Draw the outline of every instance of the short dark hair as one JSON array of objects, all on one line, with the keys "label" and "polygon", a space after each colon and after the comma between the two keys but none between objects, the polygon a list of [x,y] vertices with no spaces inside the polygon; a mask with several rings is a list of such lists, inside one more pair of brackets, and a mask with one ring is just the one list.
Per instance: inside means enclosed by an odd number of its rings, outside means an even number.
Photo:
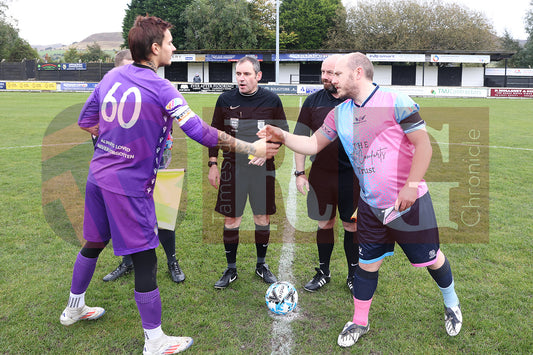
[{"label": "short dark hair", "polygon": [[153,43],[157,43],[161,45],[166,31],[167,29],[171,29],[173,25],[166,21],[154,16],[138,16],[135,21],[133,26],[130,30],[128,36],[128,44],[131,51],[132,57],[135,62],[140,62],[144,60],[149,60],[151,53],[151,48]]},{"label": "short dark hair", "polygon": [[131,53],[129,49],[125,49],[116,53],[114,60],[115,67],[121,65],[122,61],[125,60],[132,60],[132,58]]},{"label": "short dark hair", "polygon": [[251,63],[255,72],[255,74],[259,73],[261,71],[260,67],[260,63],[258,59],[256,57],[250,56],[244,56],[238,60],[237,64],[240,64],[247,61]]}]

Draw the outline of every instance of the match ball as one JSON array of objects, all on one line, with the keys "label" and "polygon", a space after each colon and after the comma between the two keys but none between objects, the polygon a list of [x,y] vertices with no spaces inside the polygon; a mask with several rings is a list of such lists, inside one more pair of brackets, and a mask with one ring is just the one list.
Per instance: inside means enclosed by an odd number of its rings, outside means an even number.
[{"label": "match ball", "polygon": [[292,284],[288,282],[283,281],[281,282],[276,282],[270,285],[265,295],[266,304],[269,310],[276,314],[280,315],[284,315],[294,310],[298,302],[298,294],[296,288]]}]

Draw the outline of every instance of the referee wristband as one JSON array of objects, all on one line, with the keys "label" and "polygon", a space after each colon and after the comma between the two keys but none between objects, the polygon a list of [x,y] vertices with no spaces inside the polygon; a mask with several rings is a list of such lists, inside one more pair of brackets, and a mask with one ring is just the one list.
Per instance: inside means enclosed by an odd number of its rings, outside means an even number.
[{"label": "referee wristband", "polygon": [[305,171],[297,171],[297,169],[294,173],[294,176],[299,177],[297,176],[305,175]]}]

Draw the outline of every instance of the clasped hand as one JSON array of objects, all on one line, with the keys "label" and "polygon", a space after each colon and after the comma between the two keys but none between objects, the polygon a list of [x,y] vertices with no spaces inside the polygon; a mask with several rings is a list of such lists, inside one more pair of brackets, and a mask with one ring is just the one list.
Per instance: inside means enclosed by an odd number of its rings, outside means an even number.
[{"label": "clasped hand", "polygon": [[273,126],[267,125],[256,134],[260,139],[254,142],[253,145],[255,149],[254,157],[250,160],[250,164],[262,166],[265,163],[266,159],[269,159],[275,156],[279,151],[282,141],[283,135],[282,130],[278,128]]}]

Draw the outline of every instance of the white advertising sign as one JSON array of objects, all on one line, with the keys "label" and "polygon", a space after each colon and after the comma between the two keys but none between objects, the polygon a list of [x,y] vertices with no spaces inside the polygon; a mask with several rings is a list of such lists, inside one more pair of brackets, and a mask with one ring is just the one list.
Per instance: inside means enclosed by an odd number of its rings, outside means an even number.
[{"label": "white advertising sign", "polygon": [[425,54],[406,54],[384,53],[370,53],[366,55],[371,61],[376,62],[425,62]]},{"label": "white advertising sign", "polygon": [[431,54],[431,62],[450,63],[490,63],[490,55],[478,55],[446,54]]}]

